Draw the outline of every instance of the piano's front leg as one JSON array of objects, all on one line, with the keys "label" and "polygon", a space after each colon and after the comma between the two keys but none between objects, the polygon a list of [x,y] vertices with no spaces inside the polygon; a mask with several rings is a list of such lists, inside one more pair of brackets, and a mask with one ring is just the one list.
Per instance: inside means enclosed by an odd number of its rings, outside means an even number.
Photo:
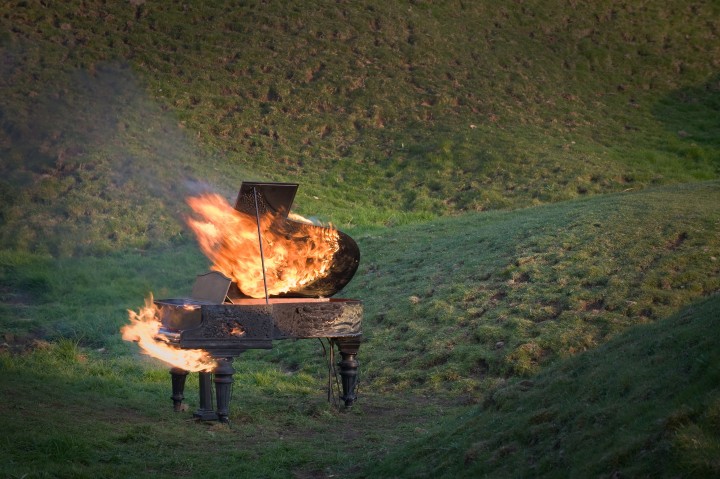
[{"label": "piano's front leg", "polygon": [[186,379],[189,371],[176,367],[173,367],[170,371],[172,383],[172,394],[171,398],[173,401],[174,411],[179,412],[183,410],[184,391]]},{"label": "piano's front leg", "polygon": [[217,360],[217,366],[214,371],[214,381],[216,389],[217,407],[217,415],[220,422],[229,423],[229,405],[230,401],[234,370],[232,366],[233,358],[230,357]]},{"label": "piano's front leg", "polygon": [[199,372],[199,397],[200,401],[199,408],[194,412],[193,417],[203,421],[213,421],[218,419],[218,414],[213,410],[212,393],[212,372]]}]

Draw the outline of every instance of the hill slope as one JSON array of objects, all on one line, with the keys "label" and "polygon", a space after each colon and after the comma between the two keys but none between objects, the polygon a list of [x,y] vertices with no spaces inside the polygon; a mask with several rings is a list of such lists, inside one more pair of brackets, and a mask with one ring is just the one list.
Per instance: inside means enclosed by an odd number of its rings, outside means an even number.
[{"label": "hill slope", "polygon": [[[657,321],[720,288],[720,184],[719,5],[715,2],[529,1],[498,7],[496,2],[247,2],[49,2],[17,0],[0,3],[0,313],[3,341],[0,366],[27,379],[18,388],[13,374],[0,375],[16,402],[4,404],[6,466],[13,475],[61,470],[69,474],[124,475],[143,470],[171,475],[216,472],[228,461],[206,452],[233,447],[237,475],[259,466],[270,476],[363,473],[346,452],[367,448],[367,464],[416,433],[413,421],[422,415],[440,421],[444,407],[471,407],[461,421],[377,466],[385,473],[420,457],[426,471],[449,472],[461,462],[474,472],[521,470],[551,474],[557,464],[585,473],[658,471],[661,448],[687,452],[694,441],[712,452],[717,404],[711,383],[693,382],[703,371],[716,380],[712,335],[698,335],[716,313],[716,301],[659,326],[621,336],[629,326]],[[150,290],[161,296],[186,295],[193,277],[208,267],[182,225],[185,196],[211,188],[231,199],[243,178],[301,182],[296,211],[335,222],[360,242],[362,266],[344,294],[366,301],[361,396],[394,404],[367,407],[368,416],[387,407],[409,408],[400,426],[377,417],[367,441],[350,432],[332,457],[318,456],[308,445],[307,430],[315,431],[314,445],[326,445],[327,432],[336,430],[338,418],[313,402],[325,380],[315,344],[282,343],[268,354],[248,352],[238,377],[247,395],[232,407],[248,426],[188,437],[188,426],[155,412],[168,387],[165,367],[138,363],[133,345],[123,343],[116,331]],[[605,457],[588,456],[580,442],[611,438],[616,398],[656,399],[657,412],[639,418],[638,432],[621,436]],[[554,407],[541,401],[573,391],[565,378],[590,370],[575,397],[597,405],[582,423],[572,422],[579,412],[571,400]],[[703,453],[669,465],[669,470],[718,471]],[[651,361],[635,372],[623,370],[623,357],[647,351]],[[659,382],[655,366],[670,360],[690,377],[671,369],[675,384]],[[663,394],[684,383],[699,393],[672,405]],[[697,354],[688,358],[670,347],[666,325],[676,326],[677,345]],[[609,371],[592,369],[602,353],[622,383],[612,383]],[[79,405],[64,412],[53,399],[62,392]],[[430,397],[433,404],[407,404],[406,395]],[[353,428],[365,425],[362,398]],[[591,354],[582,354],[618,336],[618,342]],[[431,456],[426,449],[445,440],[448,447]],[[532,463],[522,463],[518,449],[532,450]],[[255,443],[256,430],[277,434]],[[479,438],[475,433],[489,428],[498,435]],[[134,412],[136,424],[124,424],[128,409]],[[637,445],[648,438],[659,439],[658,446]],[[592,385],[605,381],[607,394]],[[51,400],[38,402],[38,389]]]},{"label": "hill slope", "polygon": [[660,183],[716,178],[718,174],[718,69],[720,16],[716,2],[677,1],[637,5],[607,0],[589,3],[532,1],[498,7],[494,2],[366,2],[362,4],[324,1],[227,3],[103,2],[92,0],[82,4],[4,1],[0,10],[0,89],[0,191],[3,246],[63,255],[184,242],[182,198],[200,188],[212,188],[232,197],[242,179],[302,181],[297,207],[302,214],[317,214],[342,226],[401,223],[459,211],[517,207]]},{"label": "hill slope", "polygon": [[506,377],[533,374],[553,360],[591,349],[632,325],[651,322],[667,316],[698,298],[720,292],[720,182],[712,182],[653,188],[639,192],[615,194],[514,211],[463,215],[416,225],[374,231],[358,236],[363,256],[361,267],[343,295],[363,298],[366,305],[366,328],[371,351],[366,378],[371,377],[375,386],[399,390],[453,391],[466,401],[481,400],[486,389]]},{"label": "hill slope", "polygon": [[[665,318],[684,305],[720,290],[720,184],[715,181],[602,196],[509,212],[487,212],[444,218],[421,224],[351,232],[363,251],[359,270],[340,296],[360,298],[365,303],[363,361],[363,379],[375,390],[404,392],[449,393],[463,402],[482,402],[488,389],[509,376],[528,376],[556,359],[592,349],[629,326]],[[192,244],[162,250],[111,255],[106,258],[53,258],[4,252],[0,257],[3,303],[0,307],[5,332],[20,335],[38,330],[44,338],[77,338],[90,345],[126,355],[129,351],[116,332],[126,321],[126,308],[137,308],[150,291],[158,297],[187,297],[195,275],[207,271],[207,262]],[[273,357],[287,366],[312,363],[313,345],[277,344]]]},{"label": "hill slope", "polygon": [[[14,398],[0,405],[0,422],[6,432],[0,471],[15,475],[61,472],[92,477],[124,477],[146,473],[166,476],[216,474],[220,471],[269,477],[351,475],[383,476],[388,471],[448,472],[467,459],[469,470],[507,473],[510,467],[551,473],[558,464],[589,474],[618,470],[632,475],[664,465],[657,452],[677,439],[675,450],[695,454],[692,445],[702,443],[702,453],[672,467],[709,468],[717,406],[710,392],[717,384],[715,334],[717,301],[699,309],[691,322],[671,321],[672,333],[662,326],[622,336],[631,325],[660,321],[684,305],[720,291],[720,183],[714,181],[594,197],[513,211],[474,213],[393,228],[353,230],[363,253],[361,268],[342,296],[360,298],[365,302],[360,398],[354,413],[340,415],[323,401],[327,374],[317,341],[276,342],[272,351],[250,351],[237,361],[237,387],[230,415],[239,422],[234,428],[206,428],[173,415],[168,398],[170,385],[166,367],[137,357],[137,346],[121,341],[118,328],[127,322],[127,308],[136,309],[150,290],[158,297],[182,297],[189,293],[194,274],[204,273],[208,265],[194,245],[92,257],[60,258],[3,251],[0,255],[0,338],[0,387]],[[635,405],[647,392],[658,408],[631,422],[611,399],[623,394]],[[585,442],[621,438],[605,458],[587,453]],[[387,459],[377,472],[374,463],[419,434],[433,438]],[[613,338],[635,344],[639,350],[601,346]],[[194,375],[186,394],[191,407],[196,406],[197,383]],[[578,404],[592,400],[596,404],[575,422]],[[460,407],[467,411],[459,434],[452,425]],[[524,463],[519,452],[528,448],[534,462]],[[650,441],[646,456],[639,456],[639,442]],[[531,406],[521,401],[529,380]],[[607,358],[604,371],[593,370],[602,355]],[[450,419],[449,429],[426,433]],[[668,386],[683,370],[693,374]],[[616,418],[633,429],[613,428]],[[645,354],[650,358],[649,366],[634,358]],[[678,403],[666,402],[674,390]],[[556,438],[565,449],[552,450]]]},{"label": "hill slope", "polygon": [[655,324],[639,326],[596,349],[551,366],[530,380],[516,381],[496,390],[484,404],[449,422],[403,450],[389,456],[384,462],[365,471],[367,477],[713,477],[720,475],[720,435],[717,427],[720,416],[720,351],[716,346],[720,329],[720,297],[716,295]]}]

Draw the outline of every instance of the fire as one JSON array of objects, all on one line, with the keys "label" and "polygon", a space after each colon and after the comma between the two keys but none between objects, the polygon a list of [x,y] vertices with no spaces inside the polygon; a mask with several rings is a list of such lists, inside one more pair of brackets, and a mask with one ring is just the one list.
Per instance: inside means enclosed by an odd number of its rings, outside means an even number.
[{"label": "fire", "polygon": [[217,363],[204,350],[181,349],[175,348],[166,342],[157,334],[161,326],[151,293],[144,306],[137,313],[128,309],[130,324],[121,327],[122,339],[137,342],[145,354],[159,359],[173,366],[189,371],[204,371],[213,369]]},{"label": "fire", "polygon": [[[187,223],[196,234],[201,250],[214,263],[212,268],[231,278],[245,295],[255,298],[263,298],[265,294],[258,234],[257,219],[253,216],[237,211],[227,201],[217,194],[205,194],[186,199],[196,217],[187,219]],[[331,228],[319,228],[310,224],[288,221],[275,215],[267,214],[260,218],[264,263],[268,295],[276,295],[296,290],[328,275],[333,255],[339,248],[339,233]]]}]

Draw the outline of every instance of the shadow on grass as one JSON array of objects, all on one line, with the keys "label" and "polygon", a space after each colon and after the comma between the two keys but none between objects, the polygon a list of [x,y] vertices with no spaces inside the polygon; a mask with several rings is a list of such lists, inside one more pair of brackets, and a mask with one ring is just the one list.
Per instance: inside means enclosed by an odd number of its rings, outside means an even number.
[{"label": "shadow on grass", "polygon": [[656,103],[652,110],[653,115],[668,130],[676,135],[677,141],[669,143],[668,147],[682,157],[698,162],[706,162],[712,164],[716,172],[720,172],[720,74],[716,74],[700,85],[678,89],[669,94]]}]

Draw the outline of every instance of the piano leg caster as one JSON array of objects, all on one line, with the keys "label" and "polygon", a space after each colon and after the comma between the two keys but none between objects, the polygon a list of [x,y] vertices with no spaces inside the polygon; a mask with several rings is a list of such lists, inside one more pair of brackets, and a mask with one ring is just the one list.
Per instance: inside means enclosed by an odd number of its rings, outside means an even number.
[{"label": "piano leg caster", "polygon": [[351,408],[357,398],[356,392],[358,380],[358,372],[359,362],[356,358],[361,342],[361,337],[348,337],[346,338],[335,338],[334,340],[338,347],[341,356],[341,360],[338,364],[342,383],[343,394],[340,399],[344,401],[346,408]]}]

